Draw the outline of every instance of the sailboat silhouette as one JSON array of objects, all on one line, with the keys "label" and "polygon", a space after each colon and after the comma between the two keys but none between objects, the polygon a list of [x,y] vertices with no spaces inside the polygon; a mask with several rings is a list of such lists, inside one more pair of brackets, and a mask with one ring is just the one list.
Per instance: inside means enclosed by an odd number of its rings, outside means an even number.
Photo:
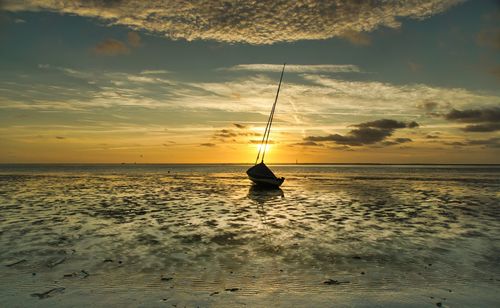
[{"label": "sailboat silhouette", "polygon": [[[265,165],[264,160],[265,155],[267,148],[269,137],[271,127],[279,94],[284,72],[286,64],[285,62],[282,70],[278,87],[274,103],[272,107],[271,111],[265,130],[259,149],[257,157],[255,163],[255,165],[248,169],[246,173],[250,179],[257,185],[271,187],[279,187],[284,182],[285,178],[283,177],[279,178]],[[262,152],[261,162],[258,163],[261,153]]]}]

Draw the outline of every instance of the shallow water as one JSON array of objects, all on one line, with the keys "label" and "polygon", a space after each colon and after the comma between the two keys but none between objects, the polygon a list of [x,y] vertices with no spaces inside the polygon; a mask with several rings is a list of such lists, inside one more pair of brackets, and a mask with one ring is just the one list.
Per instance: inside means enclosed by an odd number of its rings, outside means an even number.
[{"label": "shallow water", "polygon": [[276,173],[287,178],[281,190],[268,191],[252,188],[244,173],[248,166],[178,165],[2,165],[0,171],[0,306],[83,306],[90,302],[100,306],[293,306],[420,306],[441,304],[445,306],[497,306],[500,301],[500,169],[494,166],[273,166]]}]

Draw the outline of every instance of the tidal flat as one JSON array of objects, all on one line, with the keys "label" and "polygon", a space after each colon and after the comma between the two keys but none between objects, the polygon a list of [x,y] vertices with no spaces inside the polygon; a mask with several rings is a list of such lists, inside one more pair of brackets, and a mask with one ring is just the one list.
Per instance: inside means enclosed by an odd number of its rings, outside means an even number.
[{"label": "tidal flat", "polygon": [[386,306],[498,307],[500,298],[500,166],[315,166],[285,165],[272,167],[278,176],[283,176],[287,179],[280,190],[263,190],[253,187],[245,175],[246,165],[0,165],[0,307],[81,307],[90,305],[98,307],[237,307],[241,306],[258,307],[361,307]]}]

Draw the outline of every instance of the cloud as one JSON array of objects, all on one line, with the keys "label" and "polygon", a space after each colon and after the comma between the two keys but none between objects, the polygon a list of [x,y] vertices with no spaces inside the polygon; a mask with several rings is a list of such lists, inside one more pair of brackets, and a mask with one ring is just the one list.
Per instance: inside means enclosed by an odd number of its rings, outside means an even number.
[{"label": "cloud", "polygon": [[244,129],[248,126],[242,124],[234,123],[233,124],[234,126],[240,129]]},{"label": "cloud", "polygon": [[398,143],[403,143],[412,142],[412,139],[408,138],[396,138],[394,141]]},{"label": "cloud", "polygon": [[412,142],[413,140],[409,138],[397,138],[393,140],[383,141],[382,144],[384,146],[389,146],[396,145],[404,143]]},{"label": "cloud", "polygon": [[239,130],[237,131],[230,129],[222,129],[214,133],[214,137],[221,139],[233,138],[241,136],[260,136],[262,135],[245,129],[239,128]]},{"label": "cloud", "polygon": [[235,132],[232,130],[227,129],[223,129],[214,134],[215,137],[224,138],[230,138],[234,137],[239,136],[239,133]]},{"label": "cloud", "polygon": [[326,39],[334,37],[344,37],[357,44],[365,44],[369,41],[361,33],[372,31],[381,27],[399,28],[403,17],[420,20],[442,12],[455,5],[464,2],[460,0],[434,0],[422,1],[418,0],[382,1],[346,1],[342,0],[322,1],[318,0],[286,1],[241,1],[235,2],[219,0],[209,1],[178,1],[106,0],[28,0],[24,1],[12,0],[4,0],[4,9],[11,11],[32,11],[45,10],[88,17],[98,18],[110,25],[124,25],[135,30],[144,30],[161,34],[171,39],[202,40],[212,40],[226,42],[243,42],[253,44],[270,44],[278,42],[290,42],[300,40],[309,40]]},{"label": "cloud", "polygon": [[[141,37],[137,32],[131,31],[127,33],[127,38],[128,46],[123,42],[119,40],[110,38],[103,41],[97,44],[92,50],[95,54],[100,55],[111,56],[128,54],[132,51],[129,47],[133,48],[137,48],[141,46]],[[147,72],[152,72],[151,70]]]},{"label": "cloud", "polygon": [[450,145],[455,147],[476,146],[480,146],[492,148],[500,148],[500,137],[491,137],[493,138],[483,139],[475,139],[471,140],[471,139],[463,141],[447,142],[445,142],[446,145]]},{"label": "cloud", "polygon": [[[43,70],[50,70],[53,76],[59,74],[58,79],[65,82],[41,79],[34,75],[33,79],[11,79],[8,84],[0,81],[0,88],[6,89],[0,98],[0,109],[45,110],[49,111],[66,110],[82,112],[114,107],[132,108],[137,107],[161,110],[169,109],[185,112],[197,112],[250,113],[254,123],[265,126],[273,100],[276,94],[276,80],[264,74],[237,76],[227,81],[227,72],[223,72],[224,78],[215,75],[209,82],[188,82],[176,79],[176,74],[163,74],[163,71],[140,71],[136,74],[116,71],[85,70],[41,64],[39,74],[46,74]],[[345,128],[344,122],[356,122],[361,117],[386,117],[402,120],[419,113],[418,105],[431,101],[439,103],[439,112],[451,103],[455,108],[469,109],[473,106],[499,106],[500,97],[458,88],[434,87],[422,84],[406,84],[401,85],[371,81],[357,81],[337,79],[320,75],[302,74],[284,84],[278,105],[276,117],[277,129],[285,127],[289,130],[300,131],[307,129],[310,135],[319,135],[319,131]],[[460,126],[445,122],[443,117],[432,117],[433,125]],[[232,125],[242,114],[235,114],[230,124],[235,131],[240,130]],[[338,122],[339,116],[346,121]],[[331,122],[335,118],[337,122]]]},{"label": "cloud", "polygon": [[382,120],[377,120],[358,124],[353,126],[355,126],[363,128],[377,128],[387,130],[392,130],[400,128],[404,128],[410,125],[415,125],[419,126],[416,122],[412,122],[408,124],[398,121],[390,119],[380,119]]},{"label": "cloud", "polygon": [[483,29],[478,33],[476,37],[476,41],[479,46],[491,48],[496,50],[500,50],[500,28],[494,29],[496,28],[487,28]]},{"label": "cloud", "polygon": [[433,101],[425,101],[418,104],[417,105],[418,108],[423,110],[429,113],[434,111],[439,105],[437,102]]},{"label": "cloud", "polygon": [[476,109],[459,110],[453,109],[448,113],[444,115],[447,120],[465,123],[476,123],[465,126],[462,130],[469,132],[491,132],[500,130],[500,107],[494,107],[490,108]]},{"label": "cloud", "polygon": [[[253,140],[248,138],[257,137],[261,138],[262,134],[253,131],[247,128],[247,126],[235,123],[232,124],[238,129],[230,129],[226,128],[215,131],[212,136],[212,140],[223,143],[244,143],[259,144],[263,141],[261,139]],[[269,144],[276,143],[272,140],[269,140]]]},{"label": "cloud", "polygon": [[[165,79],[155,77],[151,77],[147,75],[154,75],[152,74],[142,74],[140,75],[129,75],[126,77],[128,81],[141,84],[150,84],[154,85],[163,84],[173,84],[173,82]],[[146,75],[148,76],[143,76]]]},{"label": "cloud", "polygon": [[342,135],[336,134],[324,136],[310,136],[305,138],[304,140],[309,141],[316,141],[321,142],[328,141],[332,141],[338,144],[354,146],[359,146],[367,144],[372,144],[381,141],[392,134],[392,130],[385,130],[369,128],[361,128],[357,129],[351,130],[349,134],[344,136]]},{"label": "cloud", "polygon": [[100,55],[110,56],[127,54],[131,51],[130,50],[124,43],[118,40],[114,39],[107,39],[99,43],[92,49],[95,54]]},{"label": "cloud", "polygon": [[487,132],[500,131],[500,123],[484,123],[486,124],[482,124],[468,125],[461,130],[463,130],[469,132]]},{"label": "cloud", "polygon": [[[462,107],[473,105],[494,105],[500,103],[500,97],[492,95],[487,95],[477,92],[470,91],[462,88],[453,88],[435,87],[423,84],[410,84],[398,85],[374,81],[350,81],[332,78],[323,75],[303,74],[302,76],[305,80],[309,81],[318,86],[317,88],[310,85],[307,86],[315,96],[327,96],[336,102],[338,108],[340,106],[355,106],[367,110],[375,110],[390,107],[393,113],[396,111],[409,110],[410,106],[414,108],[426,102],[439,102],[439,107],[453,105],[457,107]],[[286,91],[289,91],[290,85],[286,84]]]},{"label": "cloud", "polygon": [[346,32],[340,36],[346,39],[350,42],[355,45],[363,46],[367,46],[371,44],[371,39],[367,34],[360,32],[347,30]]},{"label": "cloud", "polygon": [[500,148],[500,137],[495,137],[487,139],[471,140],[467,140],[467,144],[470,145],[477,145],[495,148]]},{"label": "cloud", "polygon": [[147,75],[157,75],[166,74],[170,73],[166,70],[144,70],[140,72],[140,74]]},{"label": "cloud", "polygon": [[42,70],[54,70],[62,72],[64,75],[76,78],[83,78],[81,79],[89,78],[93,75],[89,73],[84,71],[81,71],[70,68],[56,66],[52,66],[48,64],[38,64],[38,68]]},{"label": "cloud", "polygon": [[453,141],[455,142],[444,142],[444,144],[452,146],[457,147],[467,146],[467,143],[458,141]]},{"label": "cloud", "polygon": [[424,137],[427,139],[438,139],[441,137],[436,134],[428,134]]},{"label": "cloud", "polygon": [[[321,65],[299,65],[287,64],[285,70],[288,73],[317,73],[321,72],[326,73],[355,73],[360,72],[359,66],[353,65],[331,65],[327,64]],[[228,68],[225,70],[232,71],[246,71],[269,72],[281,72],[284,66],[280,64],[240,64]]]},{"label": "cloud", "polygon": [[464,111],[453,109],[447,114],[445,116],[446,119],[449,120],[468,123],[491,122],[496,122],[500,121],[500,106],[495,108],[474,109],[462,110]]},{"label": "cloud", "polygon": [[343,151],[354,151],[351,147],[344,145],[340,146],[336,146],[328,147],[331,149]]},{"label": "cloud", "polygon": [[292,146],[313,146],[318,147],[319,145],[319,147],[323,146],[323,144],[312,141],[305,141],[303,142],[296,143],[289,145]]},{"label": "cloud", "polygon": [[[382,119],[380,120],[366,122],[355,125],[353,125],[359,128],[353,129],[346,135],[332,134],[325,136],[311,136],[304,138],[305,141],[320,142],[332,142],[343,145],[356,146],[378,143],[391,136],[396,129],[407,128],[413,128],[418,127],[418,123],[414,122],[406,123],[390,119]],[[405,138],[398,138],[389,145],[411,141],[411,139]]]},{"label": "cloud", "polygon": [[200,146],[207,147],[214,147],[217,145],[213,143],[201,143]]},{"label": "cloud", "polygon": [[419,124],[417,122],[413,121],[411,123],[410,121],[407,125],[408,128],[415,128],[419,127]]},{"label": "cloud", "polygon": [[135,48],[140,47],[141,45],[141,39],[140,35],[136,32],[131,31],[127,33],[127,38],[129,45]]}]

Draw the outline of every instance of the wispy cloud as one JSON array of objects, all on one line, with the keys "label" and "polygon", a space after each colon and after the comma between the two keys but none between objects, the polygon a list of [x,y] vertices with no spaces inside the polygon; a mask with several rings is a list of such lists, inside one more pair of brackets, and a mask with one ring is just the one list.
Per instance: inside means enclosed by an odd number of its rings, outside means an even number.
[{"label": "wispy cloud", "polygon": [[[331,65],[327,64],[321,65],[301,65],[287,64],[286,67],[286,72],[289,73],[345,73],[360,72],[359,66],[354,65]],[[283,65],[277,64],[242,64],[234,66],[225,69],[231,71],[245,71],[268,72],[279,72],[283,69]]]},{"label": "wispy cloud", "polygon": [[[411,84],[399,85],[374,81],[349,81],[340,79],[336,79],[325,76],[309,74],[304,74],[303,78],[320,86],[319,94],[326,89],[330,90],[329,95],[335,97],[337,102],[342,102],[351,106],[356,105],[361,108],[368,108],[375,110],[378,108],[386,108],[390,106],[392,112],[402,109],[405,110],[411,110],[422,109],[419,107],[429,102],[436,102],[441,106],[469,107],[475,105],[490,106],[494,106],[500,103],[500,97],[479,92],[470,91],[462,88],[454,88],[436,87],[423,84]],[[316,93],[318,88],[311,88]]]},{"label": "wispy cloud", "polygon": [[388,140],[381,142],[382,146],[390,146],[397,145],[405,143],[408,143],[414,141],[410,138],[396,138],[392,140]]},{"label": "wispy cloud", "polygon": [[491,138],[485,139],[467,140],[467,144],[470,145],[482,146],[496,148],[500,148],[500,137],[495,137]]},{"label": "wispy cloud", "polygon": [[500,149],[500,137],[491,137],[493,138],[483,139],[468,139],[461,141],[445,142],[446,145],[457,147],[476,146],[490,148]]},{"label": "wispy cloud", "polygon": [[312,146],[317,147],[322,147],[323,145],[322,143],[318,143],[313,141],[303,141],[305,142],[301,142],[290,144],[290,146],[304,146],[308,147]]},{"label": "wispy cloud", "polygon": [[137,32],[131,31],[127,33],[126,43],[118,39],[110,38],[106,39],[100,42],[95,46],[91,49],[94,54],[98,55],[109,56],[124,55],[128,54],[135,48],[141,47],[142,41],[141,36]]},{"label": "wispy cloud", "polygon": [[48,10],[63,13],[98,18],[111,24],[125,25],[133,29],[141,29],[156,33],[160,33],[172,39],[196,40],[200,39],[227,42],[244,42],[254,44],[271,44],[277,42],[287,42],[300,40],[325,39],[333,37],[346,37],[355,43],[367,44],[368,40],[360,34],[356,37],[353,33],[369,32],[381,27],[400,28],[401,18],[423,19],[444,11],[463,0],[432,0],[424,1],[416,0],[394,1],[346,1],[342,0],[322,1],[318,0],[300,1],[292,1],[230,2],[221,0],[188,2],[172,0],[168,1],[144,1],[140,0],[114,1],[97,0],[93,1],[81,0],[28,0],[24,1],[4,0],[4,9],[12,11],[33,10]]},{"label": "wispy cloud", "polygon": [[233,138],[242,137],[252,137],[261,136],[261,134],[257,133],[245,128],[239,128],[238,130],[230,129],[223,129],[219,130],[214,133],[213,138],[220,139],[218,140],[223,141],[236,140]]},{"label": "wispy cloud", "polygon": [[159,75],[166,74],[170,73],[166,70],[144,70],[140,72],[140,74],[147,75]]},{"label": "wispy cloud", "polygon": [[136,32],[131,31],[127,33],[127,40],[129,45],[135,48],[140,47],[142,42],[141,36]]},{"label": "wispy cloud", "polygon": [[354,45],[367,46],[371,44],[371,38],[366,34],[361,32],[353,31],[345,31],[345,33],[341,36],[346,39]]},{"label": "wispy cloud", "polygon": [[248,127],[245,125],[237,123],[233,123],[234,126],[240,129],[245,129]]},{"label": "wispy cloud", "polygon": [[496,50],[500,50],[500,28],[487,28],[483,29],[478,33],[476,37],[476,41],[479,46],[491,48]]},{"label": "wispy cloud", "polygon": [[[224,72],[222,80],[207,82],[189,82],[176,80],[174,75],[162,70],[156,71],[141,71],[135,74],[121,72],[83,70],[40,64],[40,70],[50,70],[52,76],[58,72],[62,75],[54,80],[37,80],[27,83],[24,78],[22,83],[9,83],[5,82],[0,84],[0,108],[20,109],[89,111],[98,108],[108,108],[113,106],[155,108],[173,108],[187,112],[198,111],[249,112],[267,117],[275,94],[277,80],[264,74],[255,74],[235,77],[226,82],[229,72]],[[328,121],[333,118],[337,119],[335,124],[339,126],[339,117],[347,124],[354,117],[375,117],[379,115],[393,115],[406,120],[436,112],[444,113],[451,107],[465,109],[475,106],[494,106],[500,104],[500,97],[459,88],[434,87],[422,84],[399,85],[372,81],[351,81],[310,73],[302,73],[293,81],[288,81],[283,85],[276,120],[304,127],[332,126]],[[433,116],[429,118],[436,122],[440,119]],[[60,78],[68,75],[73,78]],[[65,80],[62,84],[56,80]]]},{"label": "wispy cloud", "polygon": [[89,79],[93,77],[93,74],[87,71],[78,70],[70,68],[65,67],[55,66],[48,64],[38,64],[38,68],[41,70],[56,70],[61,72],[65,75],[72,77],[83,79]]},{"label": "wispy cloud", "polygon": [[124,43],[118,40],[114,39],[107,39],[97,44],[92,50],[95,54],[108,56],[121,55],[127,54],[131,51],[130,50]]},{"label": "wispy cloud", "polygon": [[417,107],[421,109],[422,109],[428,113],[432,113],[433,112],[439,107],[439,103],[438,103],[434,101],[424,101],[424,102],[417,104]]}]

